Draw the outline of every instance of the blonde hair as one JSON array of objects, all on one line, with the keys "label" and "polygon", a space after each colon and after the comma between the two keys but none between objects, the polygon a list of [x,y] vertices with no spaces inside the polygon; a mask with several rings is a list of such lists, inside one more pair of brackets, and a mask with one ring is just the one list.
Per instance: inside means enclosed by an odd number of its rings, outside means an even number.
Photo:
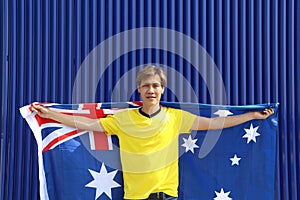
[{"label": "blonde hair", "polygon": [[149,66],[145,66],[138,74],[136,78],[136,83],[138,87],[139,87],[142,81],[143,80],[151,76],[158,74],[161,80],[161,84],[164,88],[166,85],[167,80],[166,75],[164,71],[161,67],[159,67],[152,65],[147,65]]}]

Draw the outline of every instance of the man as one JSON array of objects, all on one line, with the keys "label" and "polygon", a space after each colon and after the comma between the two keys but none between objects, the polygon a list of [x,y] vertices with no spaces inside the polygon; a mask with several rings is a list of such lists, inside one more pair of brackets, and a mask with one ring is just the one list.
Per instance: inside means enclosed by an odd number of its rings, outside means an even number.
[{"label": "man", "polygon": [[125,199],[163,199],[168,200],[177,199],[178,193],[178,135],[181,133],[189,133],[193,130],[198,130],[219,129],[231,127],[254,119],[265,119],[274,113],[273,109],[267,109],[262,112],[251,112],[239,115],[233,116],[211,118],[201,117],[179,109],[167,108],[160,106],[160,100],[166,86],[166,76],[162,69],[158,67],[150,65],[142,69],[139,73],[136,80],[139,92],[142,98],[143,106],[137,109],[129,109],[101,119],[93,119],[77,116],[70,116],[53,111],[39,105],[34,105],[34,111],[43,118],[50,118],[66,125],[83,130],[87,130],[104,132],[108,135],[115,135],[119,138],[121,162],[123,171]]}]

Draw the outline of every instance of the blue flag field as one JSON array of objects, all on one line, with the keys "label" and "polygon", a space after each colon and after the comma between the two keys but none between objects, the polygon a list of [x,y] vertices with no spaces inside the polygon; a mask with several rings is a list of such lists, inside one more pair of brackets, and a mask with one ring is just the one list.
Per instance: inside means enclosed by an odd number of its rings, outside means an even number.
[{"label": "blue flag field", "polygon": [[[190,134],[180,134],[179,141],[179,200],[274,200],[275,195],[276,140],[278,125],[277,112],[278,104],[266,104],[243,106],[220,106],[203,104],[189,103],[161,102],[161,106],[179,108],[201,116],[212,117],[234,115],[252,111],[260,111],[270,107],[274,108],[275,114],[264,120],[253,120],[231,128],[212,131],[194,131]],[[75,129],[64,125],[52,120],[41,118],[32,111],[32,104],[20,108],[21,114],[27,122],[35,137],[38,147],[40,194],[41,200],[74,200],[78,199],[123,200],[123,189],[122,168],[120,163],[118,139],[114,136],[108,137],[103,133]],[[100,118],[127,109],[136,108],[142,106],[141,102],[125,102],[123,103],[59,104],[51,103],[42,104],[49,108],[66,114],[84,116],[92,118]]]}]

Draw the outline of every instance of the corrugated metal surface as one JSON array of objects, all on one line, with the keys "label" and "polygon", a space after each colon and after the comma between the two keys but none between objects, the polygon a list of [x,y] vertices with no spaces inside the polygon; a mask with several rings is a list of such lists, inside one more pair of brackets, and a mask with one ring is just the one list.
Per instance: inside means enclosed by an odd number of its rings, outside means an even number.
[{"label": "corrugated metal surface", "polygon": [[[129,40],[121,40],[108,43],[109,47],[102,57],[108,60],[114,58],[114,62],[107,67],[96,88],[96,94],[84,87],[75,101],[117,101],[137,100],[138,96],[134,90],[134,81],[129,77],[115,90],[115,86],[124,74],[130,71],[135,75],[135,67],[147,63],[160,63],[168,70],[169,86],[176,86],[176,91],[168,90],[162,100],[174,101],[178,100],[206,103],[224,103],[238,105],[273,102],[280,102],[280,121],[278,142],[277,181],[276,186],[277,200],[299,199],[300,192],[300,148],[299,110],[300,96],[300,55],[299,51],[300,41],[300,2],[291,0],[241,1],[140,1],[136,0],[126,1],[41,1],[3,0],[0,5],[1,36],[1,82],[1,199],[38,199],[38,174],[35,142],[27,126],[19,113],[18,108],[34,101],[42,101],[64,103],[72,103],[73,85],[78,79],[78,71],[83,68],[82,63],[91,50],[116,34],[145,27],[157,27],[166,28],[189,36],[193,40],[177,40],[176,34],[157,35],[150,31],[151,40],[144,31],[137,35],[130,35]],[[218,73],[203,65],[191,67],[188,58],[194,59],[196,63],[202,63],[197,59],[200,50],[192,46],[193,41],[198,42],[210,55],[218,68],[224,83],[224,90],[220,89],[222,82],[215,82]],[[95,63],[90,63],[93,68],[83,72],[81,77],[84,83],[98,82],[97,77],[91,75],[100,73],[99,68]],[[130,49],[135,42],[146,44],[149,39],[152,46],[158,45],[161,49],[150,48],[133,50],[118,56],[125,49]],[[178,55],[164,49],[161,43],[182,53]],[[191,83],[192,91],[183,87],[184,78]],[[96,64],[103,62],[93,58]],[[174,69],[183,76],[178,76]],[[193,90],[198,95],[193,97]]]}]

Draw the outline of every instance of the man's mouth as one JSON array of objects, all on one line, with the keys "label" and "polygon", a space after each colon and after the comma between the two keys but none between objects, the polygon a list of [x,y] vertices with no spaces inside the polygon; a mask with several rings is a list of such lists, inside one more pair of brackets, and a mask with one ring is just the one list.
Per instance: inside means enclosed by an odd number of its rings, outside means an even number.
[{"label": "man's mouth", "polygon": [[155,99],[157,97],[153,96],[149,96],[145,98],[149,99]]}]

